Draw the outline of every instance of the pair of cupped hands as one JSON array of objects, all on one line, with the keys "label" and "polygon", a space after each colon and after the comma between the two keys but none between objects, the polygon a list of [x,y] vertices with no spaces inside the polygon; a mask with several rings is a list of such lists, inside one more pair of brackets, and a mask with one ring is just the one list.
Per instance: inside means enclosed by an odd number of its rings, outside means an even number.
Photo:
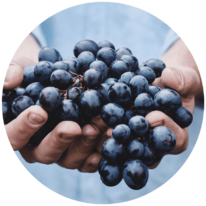
[{"label": "pair of cupped hands", "polygon": [[[24,111],[14,120],[5,126],[7,134],[13,150],[18,150],[26,161],[30,163],[39,162],[45,164],[50,164],[55,163],[62,167],[70,169],[77,169],[81,172],[85,172],[92,173],[97,171],[99,161],[101,160],[101,148],[103,144],[108,138],[112,137],[112,128],[109,128],[103,121],[100,115],[91,120],[92,125],[88,124],[81,128],[76,122],[68,121],[64,121],[58,124],[55,129],[46,136],[38,146],[34,147],[28,145],[30,137],[44,125],[48,118],[47,112],[39,106],[35,105],[30,107]],[[160,78],[157,78],[153,84],[165,89],[168,87],[177,91],[181,97],[183,105],[193,113],[195,102],[195,95],[200,83],[198,75],[193,69],[187,67],[177,66],[175,67],[165,68]],[[159,111],[153,111],[146,116],[146,118],[150,127],[165,126],[172,130],[176,138],[176,146],[170,154],[177,154],[181,153],[187,149],[189,137],[188,132],[188,128],[181,129],[169,116]],[[21,83],[23,79],[23,68],[28,65],[37,63],[27,58],[19,58],[11,62],[6,75],[4,83],[4,90],[11,89],[18,87]],[[155,165],[149,168],[155,168],[159,163]]]}]

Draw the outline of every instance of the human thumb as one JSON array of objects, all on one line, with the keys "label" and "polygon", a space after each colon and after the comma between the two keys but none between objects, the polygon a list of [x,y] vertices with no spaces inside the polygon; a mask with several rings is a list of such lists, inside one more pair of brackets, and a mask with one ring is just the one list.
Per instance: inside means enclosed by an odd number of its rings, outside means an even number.
[{"label": "human thumb", "polygon": [[167,68],[162,72],[161,81],[163,85],[164,88],[168,88],[168,87],[175,90],[176,91],[183,97],[188,97],[196,94],[197,91],[200,85],[200,80],[198,75],[196,71],[191,68],[187,67],[180,66],[178,67],[173,67]]},{"label": "human thumb", "polygon": [[15,88],[20,85],[23,80],[23,71],[22,67],[17,64],[11,62],[7,71],[6,76],[4,81],[4,85],[3,88],[7,90]]}]

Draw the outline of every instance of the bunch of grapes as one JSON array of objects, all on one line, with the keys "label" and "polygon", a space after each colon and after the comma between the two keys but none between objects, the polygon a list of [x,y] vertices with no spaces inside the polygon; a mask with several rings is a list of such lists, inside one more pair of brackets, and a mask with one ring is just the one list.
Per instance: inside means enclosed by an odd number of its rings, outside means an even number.
[{"label": "bunch of grapes", "polygon": [[98,44],[90,40],[84,40],[76,44],[73,50],[75,57],[68,57],[63,60],[61,55],[56,49],[49,47],[45,47],[41,49],[38,56],[39,62],[35,65],[30,65],[24,68],[24,77],[21,87],[10,90],[4,90],[2,103],[4,123],[7,124],[15,118],[22,112],[29,107],[36,104],[40,106],[47,112],[49,117],[45,125],[30,138],[29,145],[33,146],[37,146],[47,134],[53,130],[58,123],[68,120],[77,122],[82,127],[90,122],[92,118],[100,115],[105,123],[110,127],[114,127],[113,136],[105,141],[102,147],[102,158],[98,166],[98,170],[103,183],[108,186],[115,186],[123,179],[128,186],[133,189],[140,189],[144,187],[148,180],[148,167],[152,166],[161,160],[163,154],[171,151],[175,148],[176,140],[172,131],[168,127],[160,126],[150,129],[145,116],[152,111],[157,110],[161,111],[168,115],[182,128],[188,127],[192,121],[192,114],[186,108],[182,107],[181,99],[178,93],[170,88],[162,89],[152,84],[156,78],[160,77],[166,65],[160,59],[151,59],[143,63],[139,64],[138,60],[132,53],[130,49],[123,47],[116,50],[113,44],[108,41],[102,41]]}]

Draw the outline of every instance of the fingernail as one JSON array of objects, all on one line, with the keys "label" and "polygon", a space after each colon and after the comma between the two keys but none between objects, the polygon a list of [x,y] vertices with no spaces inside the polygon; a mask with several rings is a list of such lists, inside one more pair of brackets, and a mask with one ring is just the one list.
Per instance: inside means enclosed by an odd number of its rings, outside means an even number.
[{"label": "fingernail", "polygon": [[28,120],[29,118],[29,122],[32,124],[37,125],[41,124],[44,120],[44,118],[39,115],[34,114],[30,114]]},{"label": "fingernail", "polygon": [[5,79],[5,82],[9,82],[11,80],[15,73],[16,69],[16,65],[11,63],[7,71]]},{"label": "fingernail", "polygon": [[183,84],[182,83],[182,77],[180,73],[174,69],[171,69],[177,80],[179,85]]}]

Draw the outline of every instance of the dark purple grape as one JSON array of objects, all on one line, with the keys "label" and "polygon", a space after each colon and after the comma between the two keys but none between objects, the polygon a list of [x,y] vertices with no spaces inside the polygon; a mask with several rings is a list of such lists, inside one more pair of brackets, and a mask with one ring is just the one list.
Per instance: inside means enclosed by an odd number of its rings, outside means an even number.
[{"label": "dark purple grape", "polygon": [[157,126],[159,127],[155,127],[150,133],[149,138],[149,144],[156,149],[161,151],[164,152],[168,152],[172,151],[175,147],[176,143],[176,139],[172,131],[168,128],[164,126]]},{"label": "dark purple grape", "polygon": [[149,85],[149,89],[148,93],[154,100],[154,97],[158,92],[162,90],[161,88],[155,85]]},{"label": "dark purple grape", "polygon": [[150,84],[155,80],[156,76],[154,71],[149,67],[140,67],[138,68],[140,69],[136,70],[135,74],[143,76],[147,79],[148,83]]},{"label": "dark purple grape", "polygon": [[124,121],[123,120],[124,124],[128,124],[129,120],[135,115],[134,112],[130,109],[124,109],[124,119],[123,117]]},{"label": "dark purple grape", "polygon": [[110,42],[106,40],[104,40],[98,43],[98,50],[103,49],[101,48],[107,47],[111,48],[115,50],[115,46]]},{"label": "dark purple grape", "polygon": [[148,130],[149,129],[149,125],[146,119],[142,116],[136,116],[132,117],[129,121],[128,125],[133,133],[138,137],[144,136]]},{"label": "dark purple grape", "polygon": [[123,83],[124,83],[128,85],[129,85],[129,84],[131,80],[135,75],[135,73],[131,72],[126,72],[121,75],[119,80],[117,81]]},{"label": "dark purple grape", "polygon": [[192,123],[193,119],[193,117],[190,111],[187,109],[183,107],[179,107],[171,116],[171,117],[174,121],[175,122],[182,128],[186,128],[187,127]]},{"label": "dark purple grape", "polygon": [[53,64],[50,62],[46,61],[42,61],[38,63],[37,63],[34,69],[34,74],[36,78],[37,81],[45,85],[49,85],[50,81],[50,77],[53,71],[55,71],[54,67],[53,69]]},{"label": "dark purple grape", "polygon": [[42,84],[38,82],[33,82],[35,83],[32,83],[26,87],[25,94],[27,96],[31,97],[35,103],[39,98],[40,92],[45,88]]},{"label": "dark purple grape", "polygon": [[12,105],[12,110],[13,114],[17,117],[19,114],[31,106],[35,104],[34,103],[32,99],[30,97],[26,96],[19,96],[13,100]]},{"label": "dark purple grape", "polygon": [[61,90],[65,90],[69,88],[74,82],[73,83],[73,78],[71,74],[64,70],[56,70],[51,74],[50,81],[51,85]]},{"label": "dark purple grape", "polygon": [[90,40],[84,40],[79,42],[78,42],[75,46],[73,51],[75,56],[78,57],[82,52],[87,51],[91,52],[96,58],[96,55],[98,51],[98,46],[94,41]]},{"label": "dark purple grape", "polygon": [[132,55],[132,53],[130,49],[123,47],[120,48],[116,50],[117,58],[118,59],[119,59],[124,55]]},{"label": "dark purple grape", "polygon": [[139,64],[137,58],[131,55],[123,55],[120,59],[129,63],[131,67],[131,71],[134,72],[139,69]]},{"label": "dark purple grape", "polygon": [[144,63],[144,66],[150,67],[153,71],[154,69],[155,75],[156,73],[156,78],[160,77],[162,73],[162,72],[166,67],[165,63],[159,59],[151,59],[147,61]]},{"label": "dark purple grape", "polygon": [[122,164],[126,161],[127,158],[126,149],[123,144],[119,143],[112,137],[108,139],[107,139],[102,146],[101,153],[104,159],[111,163],[115,163]]},{"label": "dark purple grape", "polygon": [[13,100],[14,99],[19,96],[25,95],[26,90],[24,89],[26,88],[18,87],[16,88],[11,90],[10,96]]},{"label": "dark purple grape", "polygon": [[152,98],[149,94],[145,93],[141,93],[143,94],[139,94],[136,98],[134,104],[134,108],[136,112],[140,115],[145,116],[152,111],[153,111],[154,107],[154,103]]},{"label": "dark purple grape", "polygon": [[155,110],[158,110],[163,112],[168,115],[169,115],[176,111],[182,104],[181,98],[177,92],[171,89],[163,89],[155,95],[154,100],[154,106]]},{"label": "dark purple grape", "polygon": [[130,160],[126,162],[125,161],[124,168],[122,174],[123,174],[123,178],[125,182],[131,189],[138,190],[143,188],[146,184],[148,180],[149,176],[148,167],[139,160]]},{"label": "dark purple grape", "polygon": [[61,97],[58,90],[56,88],[52,87],[47,87],[43,89],[40,94],[39,100],[40,104],[42,107],[42,108],[48,112],[50,112],[57,108],[61,101]]},{"label": "dark purple grape", "polygon": [[108,90],[108,98],[110,102],[118,104],[123,107],[127,107],[130,106],[131,96],[131,91],[130,89],[126,84],[122,83],[117,83],[112,85],[111,85],[109,89]]},{"label": "dark purple grape", "polygon": [[138,75],[136,76],[134,76],[131,80],[129,84],[129,85],[131,89],[133,99],[135,99],[139,94],[143,93],[147,93],[149,90],[149,86],[148,82],[145,77]]},{"label": "dark purple grape", "polygon": [[149,142],[143,142],[144,146],[144,152],[141,158],[142,162],[148,166],[149,167],[154,165],[160,161],[163,155],[163,152],[160,151],[152,147],[147,143]]},{"label": "dark purple grape", "polygon": [[22,85],[25,87],[34,82],[37,82],[37,80],[34,74],[34,70],[35,66],[34,64],[30,65],[29,65],[25,67],[24,66],[23,73],[24,77],[23,78]]},{"label": "dark purple grape", "polygon": [[94,60],[95,62],[95,56],[93,55],[94,54],[88,51],[85,51],[83,52],[78,56],[77,61],[77,67],[79,71],[80,74],[84,74],[89,68],[89,66]]},{"label": "dark purple grape", "polygon": [[90,89],[93,89],[101,85],[102,81],[103,77],[102,79],[102,75],[101,71],[96,69],[97,68],[91,68],[93,69],[89,69],[84,73],[83,77],[83,81],[86,87]]},{"label": "dark purple grape", "polygon": [[13,114],[11,109],[11,105],[7,102],[2,101],[2,110],[3,116],[4,124],[7,124],[15,118],[14,114]]},{"label": "dark purple grape", "polygon": [[85,116],[92,117],[98,116],[100,114],[101,108],[103,104],[102,95],[95,90],[90,89],[85,91],[81,94],[81,95],[79,99],[79,105],[81,113],[85,115]]},{"label": "dark purple grape", "polygon": [[68,64],[63,61],[57,61],[59,62],[55,62],[53,65],[53,69],[56,70],[64,70],[68,72],[69,72],[69,68],[70,68]]},{"label": "dark purple grape", "polygon": [[119,79],[123,73],[127,72],[131,72],[131,68],[130,64],[122,60],[118,60],[114,61],[111,65],[111,73],[113,77]]},{"label": "dark purple grape", "polygon": [[144,145],[136,139],[134,139],[134,140],[130,142],[127,146],[127,150],[129,154],[132,159],[137,159],[141,158],[142,154],[143,156],[144,150]]},{"label": "dark purple grape", "polygon": [[53,63],[57,62],[58,61],[62,61],[62,58],[59,52],[55,49],[51,47],[43,47],[40,51],[38,55],[39,62],[42,61],[47,61]]},{"label": "dark purple grape", "polygon": [[104,62],[109,68],[112,63],[113,62],[116,60],[116,53],[114,49],[107,47],[103,47],[105,48],[100,49],[97,54],[97,59]]},{"label": "dark purple grape", "polygon": [[93,62],[92,62],[89,67],[91,69],[92,68],[96,69],[102,73],[102,76],[104,82],[107,78],[108,74],[108,68],[106,64],[103,62],[98,60]]},{"label": "dark purple grape", "polygon": [[109,104],[104,105],[101,110],[101,116],[104,122],[109,126],[113,127],[119,124],[123,123],[124,119],[123,120],[124,116],[124,109],[120,106],[117,104],[111,103],[107,103]]},{"label": "dark purple grape", "polygon": [[101,95],[103,99],[103,104],[105,104],[109,103],[108,94],[108,90],[110,86],[109,84],[104,83],[100,85],[97,90]]},{"label": "dark purple grape", "polygon": [[108,78],[102,83],[105,83],[109,85],[111,85],[117,83],[119,81],[115,78]]},{"label": "dark purple grape", "polygon": [[110,186],[115,186],[121,182],[122,178],[122,170],[120,166],[114,163],[110,163],[108,162],[103,158],[102,158],[99,164],[100,165],[98,171],[100,175],[100,178],[105,185]]},{"label": "dark purple grape", "polygon": [[82,91],[82,90],[76,87],[73,87],[69,89],[67,93],[67,98],[72,100],[76,103],[78,104],[79,100],[80,95],[81,97]]},{"label": "dark purple grape", "polygon": [[74,60],[69,59],[62,61],[67,64],[69,68],[68,72],[74,77],[77,76],[74,74],[79,74],[79,70],[77,64],[77,60]]},{"label": "dark purple grape", "polygon": [[131,132],[130,128],[126,125],[124,124],[120,124],[116,126],[113,130],[112,135],[116,141],[120,142],[118,143],[123,143],[127,140],[129,139]]},{"label": "dark purple grape", "polygon": [[56,111],[56,116],[58,117],[59,121],[73,121],[78,122],[79,114],[79,110],[77,104],[74,103],[73,100],[65,99],[67,100],[63,100],[57,108]]}]

